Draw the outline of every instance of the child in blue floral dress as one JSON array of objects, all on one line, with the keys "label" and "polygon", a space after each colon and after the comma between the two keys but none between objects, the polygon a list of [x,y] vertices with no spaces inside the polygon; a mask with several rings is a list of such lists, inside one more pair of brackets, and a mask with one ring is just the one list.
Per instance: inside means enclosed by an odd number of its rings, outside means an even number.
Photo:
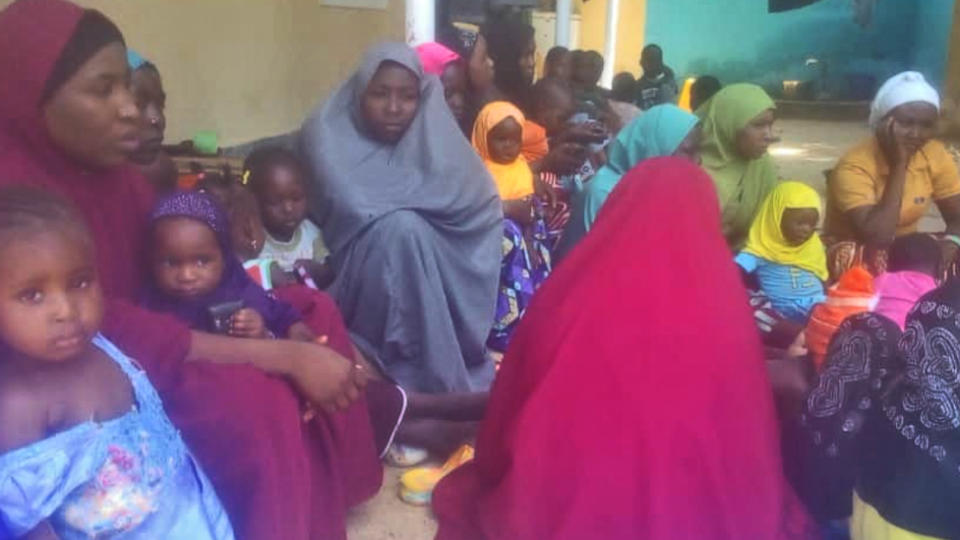
[{"label": "child in blue floral dress", "polygon": [[99,333],[105,303],[97,275],[92,239],[81,219],[65,202],[45,192],[26,188],[0,189],[0,537],[20,536],[69,539],[108,538],[233,539],[232,527],[212,487],[164,411],[160,399],[141,368]]}]

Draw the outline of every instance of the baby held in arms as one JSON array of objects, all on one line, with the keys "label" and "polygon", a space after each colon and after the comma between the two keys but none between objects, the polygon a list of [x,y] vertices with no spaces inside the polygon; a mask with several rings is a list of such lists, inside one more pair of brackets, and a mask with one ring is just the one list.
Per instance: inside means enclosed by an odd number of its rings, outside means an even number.
[{"label": "baby held in arms", "polygon": [[232,230],[224,212],[210,195],[197,192],[180,192],[159,201],[152,214],[150,231],[151,267],[149,283],[143,295],[143,304],[151,310],[171,313],[195,329],[239,337],[254,338],[278,337],[313,342],[318,337],[301,319],[300,314],[290,306],[270,296],[248,276],[233,248]]}]

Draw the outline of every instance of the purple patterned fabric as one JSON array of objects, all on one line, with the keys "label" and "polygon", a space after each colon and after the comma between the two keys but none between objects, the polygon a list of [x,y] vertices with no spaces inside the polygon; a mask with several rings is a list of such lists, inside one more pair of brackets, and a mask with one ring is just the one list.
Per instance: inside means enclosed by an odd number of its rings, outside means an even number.
[{"label": "purple patterned fabric", "polygon": [[175,193],[160,200],[155,207],[150,218],[151,228],[160,219],[171,217],[182,217],[194,219],[210,227],[216,235],[224,260],[224,272],[218,287],[208,294],[194,300],[185,300],[169,296],[157,286],[151,275],[143,295],[142,304],[151,310],[170,313],[197,330],[211,330],[211,323],[207,309],[211,306],[226,302],[241,300],[246,308],[253,308],[263,317],[267,328],[277,336],[285,337],[291,325],[301,320],[300,315],[290,306],[270,296],[247,275],[233,249],[227,217],[214,200],[205,194],[191,191]]},{"label": "purple patterned fabric", "polygon": [[531,243],[526,240],[523,228],[513,220],[504,219],[504,231],[502,243],[503,255],[501,266],[500,282],[495,321],[487,341],[488,347],[499,352],[505,352],[519,323],[523,316],[534,294],[550,274],[552,267],[550,251],[547,246],[548,240],[548,231],[542,215],[542,205],[535,198],[535,203],[538,216],[532,225]]}]

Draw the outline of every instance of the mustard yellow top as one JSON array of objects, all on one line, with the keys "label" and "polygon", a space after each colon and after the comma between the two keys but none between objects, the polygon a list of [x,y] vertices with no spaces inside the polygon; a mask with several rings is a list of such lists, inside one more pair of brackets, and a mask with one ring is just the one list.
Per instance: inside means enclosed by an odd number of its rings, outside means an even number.
[{"label": "mustard yellow top", "polygon": [[[890,167],[883,154],[875,135],[850,150],[840,161],[834,170],[828,183],[826,233],[841,239],[855,239],[854,231],[845,213],[856,208],[878,204],[884,192],[890,173]],[[920,219],[928,212],[931,202],[945,199],[960,194],[960,174],[954,161],[941,142],[932,139],[915,154],[908,165],[906,180],[896,235],[900,236],[916,232]]]}]

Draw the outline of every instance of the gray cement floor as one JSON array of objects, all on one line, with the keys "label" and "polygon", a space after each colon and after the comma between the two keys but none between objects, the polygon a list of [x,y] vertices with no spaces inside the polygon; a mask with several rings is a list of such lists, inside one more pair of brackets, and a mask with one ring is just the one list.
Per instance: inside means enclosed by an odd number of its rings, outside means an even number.
[{"label": "gray cement floor", "polygon": [[437,529],[435,521],[429,508],[411,506],[404,503],[398,497],[399,476],[403,471],[388,466],[385,471],[383,484],[379,493],[374,499],[353,510],[348,520],[348,537],[352,540],[427,540],[434,537]]},{"label": "gray cement floor", "polygon": [[[780,169],[780,174],[782,178],[803,181],[815,187],[823,194],[825,187],[823,171],[832,167],[846,149],[868,136],[869,132],[864,124],[857,122],[838,122],[795,120],[781,120],[776,125],[782,141],[771,150]],[[397,495],[400,470],[387,468],[380,493],[372,500],[353,511],[348,524],[348,533],[350,540],[428,540],[436,534],[436,524],[428,508],[409,506],[400,501]]]}]

